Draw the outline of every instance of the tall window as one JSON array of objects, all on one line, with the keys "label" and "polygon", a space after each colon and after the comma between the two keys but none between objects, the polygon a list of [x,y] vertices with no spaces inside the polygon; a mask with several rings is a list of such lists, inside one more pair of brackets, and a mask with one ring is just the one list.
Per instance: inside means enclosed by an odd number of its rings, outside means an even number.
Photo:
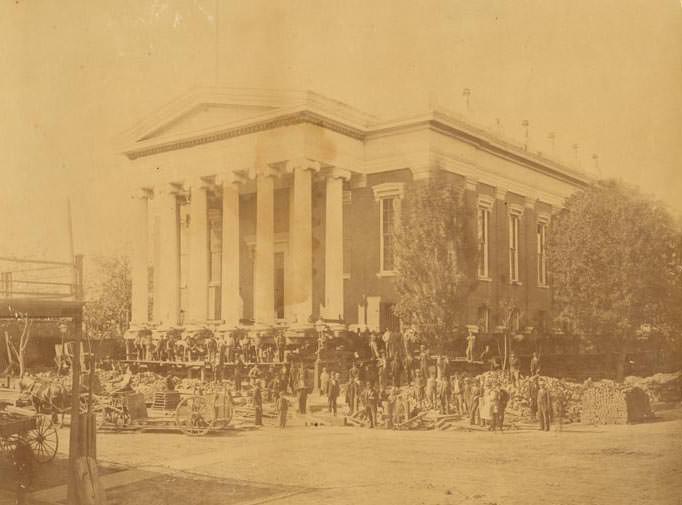
[{"label": "tall window", "polygon": [[379,203],[380,217],[380,274],[392,274],[395,270],[395,235],[400,215],[400,201],[404,193],[404,183],[384,183],[373,186],[375,200]]},{"label": "tall window", "polygon": [[546,247],[546,238],[547,222],[537,222],[537,265],[538,285],[543,286],[547,286]]},{"label": "tall window", "polygon": [[381,271],[393,271],[395,268],[394,256],[395,226],[395,213],[396,198],[385,198],[381,200],[381,227],[382,245],[381,258],[382,262]]},{"label": "tall window", "polygon": [[510,282],[519,282],[519,238],[520,216],[519,214],[514,213],[509,215],[509,268]]},{"label": "tall window", "polygon": [[478,277],[486,279],[490,277],[489,266],[489,234],[490,210],[493,202],[486,199],[479,199],[478,214],[477,213],[478,229],[479,263],[478,268]]}]

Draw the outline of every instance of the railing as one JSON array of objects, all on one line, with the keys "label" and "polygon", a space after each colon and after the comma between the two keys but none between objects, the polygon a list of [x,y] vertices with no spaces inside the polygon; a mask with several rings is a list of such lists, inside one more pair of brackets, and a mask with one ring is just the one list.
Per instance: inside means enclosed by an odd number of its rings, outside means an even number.
[{"label": "railing", "polygon": [[76,255],[73,263],[68,262],[41,260],[34,260],[10,257],[0,257],[0,298],[10,299],[29,298],[34,298],[64,300],[83,300],[83,259],[82,255]]}]

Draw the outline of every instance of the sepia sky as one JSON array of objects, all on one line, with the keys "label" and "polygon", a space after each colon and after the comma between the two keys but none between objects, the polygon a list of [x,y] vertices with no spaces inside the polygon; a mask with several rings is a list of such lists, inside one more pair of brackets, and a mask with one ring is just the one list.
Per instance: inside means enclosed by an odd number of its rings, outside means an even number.
[{"label": "sepia sky", "polygon": [[[257,0],[99,0],[2,0],[0,10],[0,254],[67,259],[68,253],[66,200],[71,198],[76,253],[105,254],[126,250],[129,191],[136,183],[136,175],[114,149],[116,136],[159,107],[198,86],[215,84],[235,87],[311,89],[380,116],[391,117],[417,111],[435,101],[486,127],[500,124],[505,137],[523,139],[522,120],[529,120],[530,151],[554,152],[547,132],[556,132],[554,156],[596,174],[592,153],[598,153],[601,175],[620,177],[667,202],[677,215],[682,213],[682,7],[680,0],[441,0],[437,1],[375,0]],[[461,92],[464,88],[472,89],[468,112]]]}]

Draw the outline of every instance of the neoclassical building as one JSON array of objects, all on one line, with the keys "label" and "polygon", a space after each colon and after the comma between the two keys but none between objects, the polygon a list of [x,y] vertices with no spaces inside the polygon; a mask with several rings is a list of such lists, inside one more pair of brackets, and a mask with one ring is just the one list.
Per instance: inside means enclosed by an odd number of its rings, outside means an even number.
[{"label": "neoclassical building", "polygon": [[206,89],[191,94],[162,109],[127,133],[123,154],[149,181],[135,199],[132,322],[172,325],[194,323],[275,325],[284,322],[302,324],[322,318],[379,329],[398,326],[391,307],[395,303],[393,234],[403,198],[412,183],[440,171],[466,187],[465,201],[476,210],[480,253],[478,284],[466,309],[470,322],[488,332],[497,322],[494,308],[506,297],[514,300],[527,325],[541,325],[551,301],[545,262],[545,236],[553,211],[561,207],[565,198],[588,183],[586,175],[504,141],[442,110],[426,110],[422,115],[397,119],[377,118],[315,93],[225,89]]}]

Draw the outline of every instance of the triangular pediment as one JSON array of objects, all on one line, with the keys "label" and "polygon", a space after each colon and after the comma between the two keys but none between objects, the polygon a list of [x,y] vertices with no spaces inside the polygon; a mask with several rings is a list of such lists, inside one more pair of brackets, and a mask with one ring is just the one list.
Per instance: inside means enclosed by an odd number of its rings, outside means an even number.
[{"label": "triangular pediment", "polygon": [[136,140],[143,141],[155,138],[183,136],[232,124],[262,115],[276,109],[274,107],[251,105],[205,103],[194,106],[188,110],[153,128]]}]

